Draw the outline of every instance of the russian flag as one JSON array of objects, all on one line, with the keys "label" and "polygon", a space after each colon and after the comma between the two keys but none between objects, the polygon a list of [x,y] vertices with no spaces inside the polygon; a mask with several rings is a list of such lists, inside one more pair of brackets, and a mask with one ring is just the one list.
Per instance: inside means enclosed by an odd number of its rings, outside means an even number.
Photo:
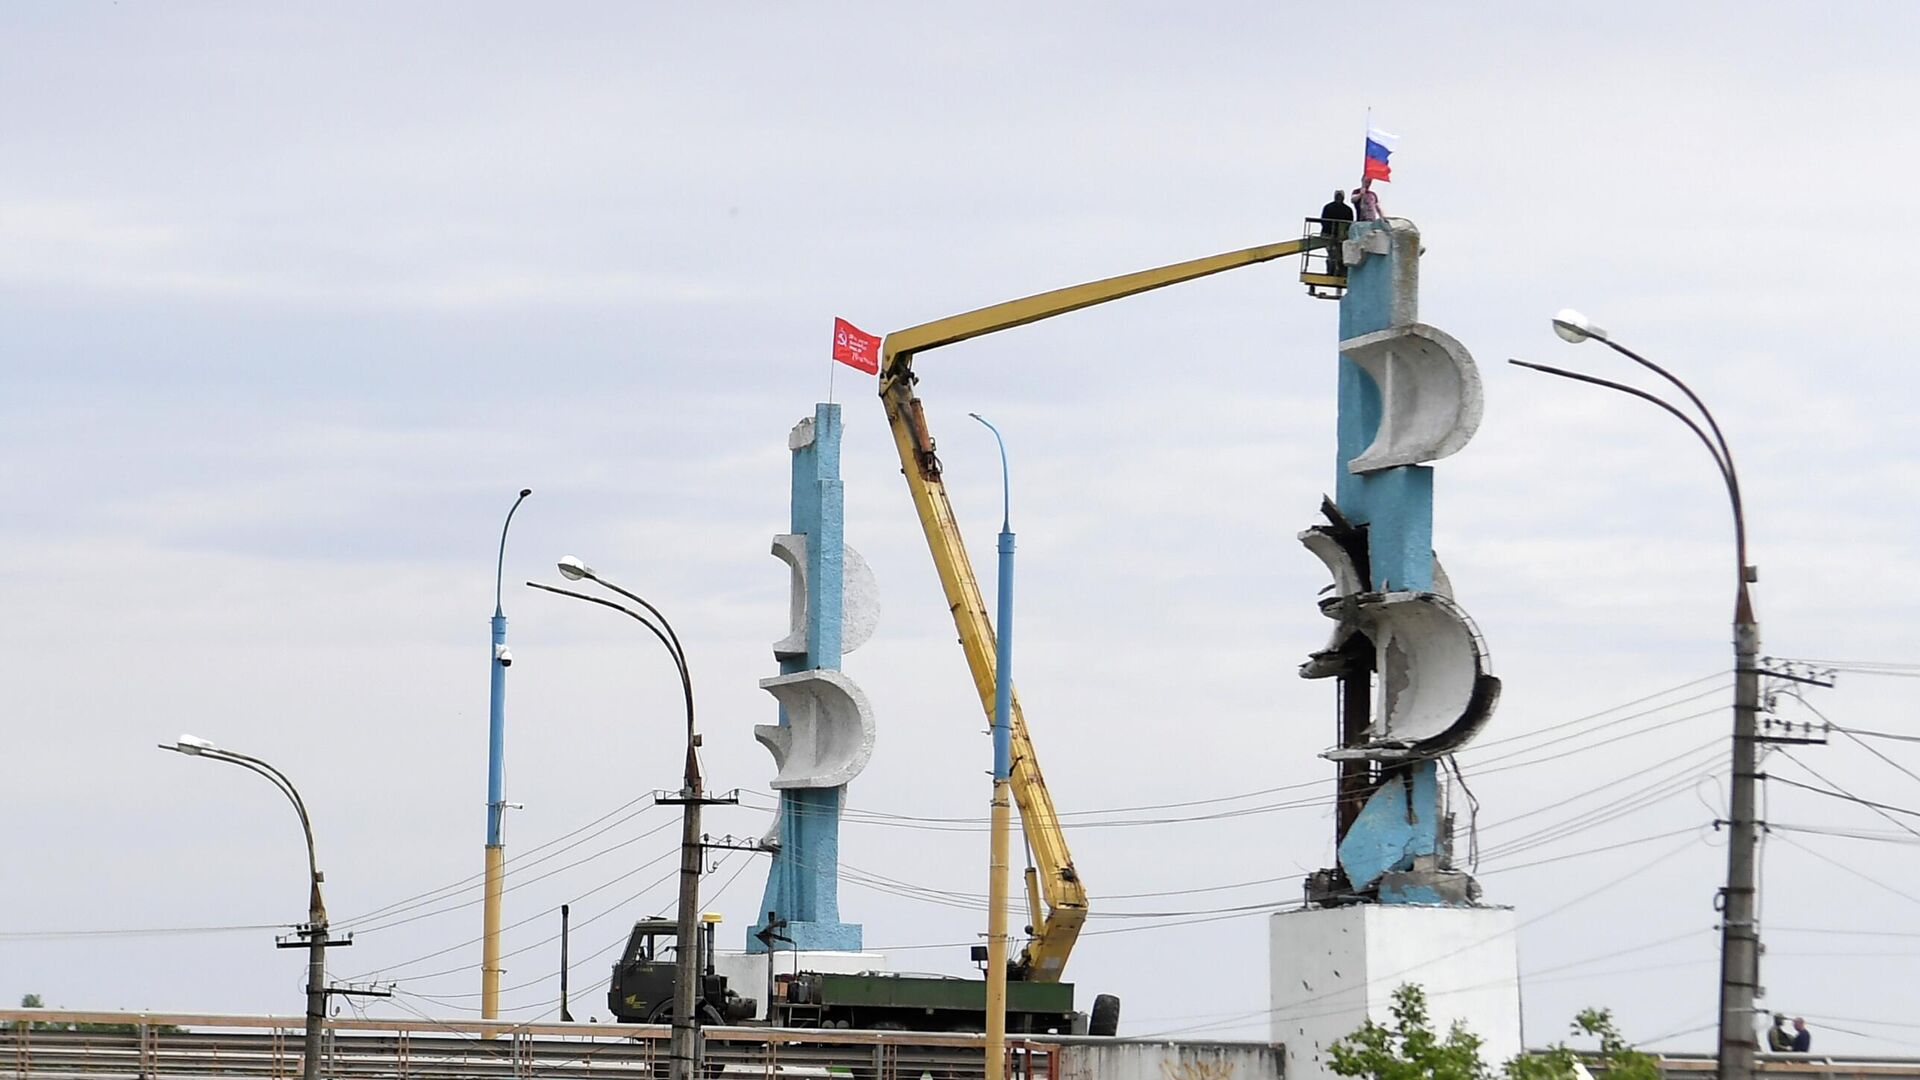
[{"label": "russian flag", "polygon": [[1363,180],[1389,182],[1391,177],[1389,160],[1398,137],[1392,134],[1370,126],[1367,133]]}]

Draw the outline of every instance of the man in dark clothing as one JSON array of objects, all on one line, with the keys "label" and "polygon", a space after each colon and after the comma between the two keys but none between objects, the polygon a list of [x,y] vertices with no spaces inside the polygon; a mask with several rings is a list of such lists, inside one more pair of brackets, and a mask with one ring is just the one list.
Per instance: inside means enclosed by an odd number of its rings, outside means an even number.
[{"label": "man in dark clothing", "polygon": [[1793,1052],[1802,1053],[1809,1052],[1811,1037],[1806,1025],[1804,1018],[1795,1018],[1794,1023],[1794,1033],[1791,1047]]},{"label": "man in dark clothing", "polygon": [[1793,1035],[1786,1029],[1787,1019],[1784,1014],[1776,1013],[1773,1016],[1773,1026],[1767,1031],[1766,1046],[1769,1051],[1776,1052],[1791,1051]]},{"label": "man in dark clothing", "polygon": [[1332,201],[1325,205],[1320,212],[1323,234],[1329,237],[1330,242],[1327,258],[1327,273],[1337,276],[1344,276],[1345,268],[1340,248],[1346,238],[1350,222],[1355,220],[1354,210],[1346,201],[1345,192],[1336,189]]}]

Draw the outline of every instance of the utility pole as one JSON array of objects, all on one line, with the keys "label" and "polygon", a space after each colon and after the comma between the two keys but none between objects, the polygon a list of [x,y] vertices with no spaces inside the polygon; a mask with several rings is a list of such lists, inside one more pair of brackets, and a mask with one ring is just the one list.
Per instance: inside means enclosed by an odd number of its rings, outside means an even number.
[{"label": "utility pole", "polygon": [[309,862],[309,921],[297,931],[298,940],[280,940],[276,946],[283,948],[307,948],[309,953],[303,1061],[303,1080],[319,1080],[327,1017],[326,952],[330,944],[351,945],[351,938],[335,943],[331,942],[321,888],[324,876],[318,867],[311,823],[303,801],[285,774],[262,759],[223,748],[191,735],[183,735],[173,744],[160,744],[161,749],[236,765],[268,779],[291,801],[302,826]]},{"label": "utility pole", "polygon": [[558,569],[570,581],[589,580],[640,606],[646,615],[618,603],[579,592],[531,581],[525,583],[530,587],[578,599],[621,612],[646,627],[668,651],[677,669],[685,704],[686,747],[682,789],[677,794],[656,794],[656,805],[681,805],[683,813],[674,1012],[670,1054],[670,1080],[692,1080],[701,1074],[696,1011],[701,980],[699,922],[699,885],[704,859],[700,822],[702,805],[735,805],[738,795],[711,797],[704,794],[698,756],[701,739],[696,731],[694,694],[684,652],[674,629],[654,605],[618,585],[604,579],[580,559],[569,554],[560,561]]},{"label": "utility pole", "polygon": [[1759,938],[1755,852],[1759,827],[1756,811],[1760,698],[1760,635],[1750,590],[1759,573],[1748,561],[1747,529],[1737,471],[1726,440],[1710,410],[1686,384],[1663,367],[1610,339],[1609,334],[1577,311],[1563,310],[1552,319],[1556,335],[1572,344],[1595,339],[1677,387],[1705,421],[1706,429],[1675,405],[1651,393],[1607,379],[1513,359],[1515,365],[1621,392],[1658,406],[1685,424],[1711,453],[1727,490],[1735,529],[1736,599],[1732,623],[1736,681],[1732,738],[1726,881],[1718,896],[1721,942],[1717,1080],[1754,1080],[1757,1054],[1756,1001],[1759,995]]},{"label": "utility pole", "polygon": [[993,432],[1000,450],[1003,469],[1003,525],[998,537],[997,619],[996,624],[995,705],[992,729],[993,781],[990,809],[990,866],[986,985],[986,1080],[1005,1080],[1008,954],[1007,916],[1010,831],[1010,758],[1012,678],[1014,535],[1010,527],[1010,489],[1004,442],[997,428],[977,413],[970,415]]},{"label": "utility pole", "polygon": [[[303,1080],[319,1080],[327,1012],[326,953],[329,943],[328,923],[320,889],[322,874],[316,870],[313,874],[308,925],[300,929],[299,934],[306,938],[309,951],[306,1024],[304,1034]],[[297,947],[298,942],[287,942],[288,946]]]},{"label": "utility pole", "polygon": [[735,796],[708,797],[704,794],[697,753],[701,738],[690,729],[682,790],[674,795],[656,795],[656,805],[681,805],[683,822],[678,911],[677,915],[675,996],[670,1053],[670,1080],[692,1080],[699,1075],[700,1050],[697,1027],[698,988],[702,980],[699,928],[700,881],[704,864],[704,846],[701,833],[701,808],[706,805],[737,803]]},{"label": "utility pole", "polygon": [[1759,935],[1756,914],[1755,850],[1759,825],[1756,816],[1756,787],[1758,779],[1759,633],[1747,586],[1757,576],[1755,568],[1745,565],[1743,558],[1733,629],[1736,669],[1727,877],[1721,896],[1722,949],[1719,1036],[1719,1080],[1753,1080],[1756,1059],[1755,1004],[1759,991]]},{"label": "utility pole", "polygon": [[670,1053],[670,1080],[692,1080],[702,1074],[697,1010],[703,973],[700,927],[700,881],[704,866],[704,845],[701,829],[701,808],[706,805],[736,805],[737,795],[705,796],[696,752],[702,741],[690,728],[682,790],[674,795],[656,795],[656,805],[681,805],[683,821],[679,896],[677,917],[675,998]]}]

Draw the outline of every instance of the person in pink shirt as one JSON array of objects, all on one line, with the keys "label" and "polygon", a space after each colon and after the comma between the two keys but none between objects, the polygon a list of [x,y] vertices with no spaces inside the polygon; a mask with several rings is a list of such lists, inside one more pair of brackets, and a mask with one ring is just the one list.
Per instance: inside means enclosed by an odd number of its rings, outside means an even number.
[{"label": "person in pink shirt", "polygon": [[1370,182],[1363,181],[1363,185],[1352,192],[1352,200],[1357,221],[1375,221],[1383,219],[1377,194],[1371,191]]}]

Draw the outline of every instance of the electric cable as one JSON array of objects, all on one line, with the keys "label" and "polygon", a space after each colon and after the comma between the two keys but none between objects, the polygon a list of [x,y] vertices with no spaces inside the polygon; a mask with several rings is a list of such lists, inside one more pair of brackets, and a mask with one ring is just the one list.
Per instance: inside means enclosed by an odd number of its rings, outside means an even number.
[{"label": "electric cable", "polygon": [[[1123,826],[1134,822],[1072,822],[1068,819],[1213,805],[1326,786],[1327,780],[1318,779],[1205,799],[1058,812],[1064,827]],[[861,819],[867,823],[904,822],[948,826],[987,826],[987,817],[942,817],[904,814],[844,805],[837,810],[843,820]],[[1622,704],[1529,733],[1477,743],[1462,755],[1495,745],[1522,740],[1583,723],[1726,674],[1722,670]],[[1727,687],[1716,687],[1536,746],[1498,756],[1491,761],[1503,761],[1634,719],[1652,715],[1705,696],[1731,689]],[[1227,812],[1223,814],[1147,820],[1140,824],[1160,824],[1184,821],[1205,821],[1271,810],[1331,805],[1335,799],[1325,797],[1272,804],[1268,807]],[[1719,712],[1717,708],[1662,721],[1657,724],[1564,753],[1554,754],[1505,767],[1529,767],[1591,748]],[[749,789],[743,793],[777,802],[776,794]],[[1475,768],[1476,775],[1502,770]],[[750,807],[766,813],[773,807]],[[941,831],[979,831],[967,828]],[[799,808],[802,813],[817,812]]]},{"label": "electric cable", "polygon": [[1768,822],[1768,829],[1786,832],[1883,843],[1890,843],[1909,846],[1920,844],[1920,840],[1904,833],[1887,830],[1850,829],[1845,827]]},{"label": "electric cable", "polygon": [[[1695,842],[1690,840],[1669,850],[1628,872],[1529,918],[1516,923],[1511,930],[1502,932],[1412,964],[1397,971],[1367,979],[1361,986],[1370,988],[1378,984],[1402,979],[1414,971],[1492,942],[1585,902],[1631,880],[1689,849]],[[1136,1037],[1151,1038],[1188,1033],[1224,1026],[1232,1026],[1251,1018],[1265,1016],[1270,1020],[1284,1013],[1289,1018],[1302,1018],[1291,1014],[1300,1006],[1319,1000],[1320,995],[1312,994],[1284,1004],[1240,1014],[1231,1021],[1149,1033]],[[1617,950],[1608,956],[1620,954]]]},{"label": "electric cable", "polygon": [[1536,860],[1530,862],[1500,867],[1480,872],[1480,876],[1486,876],[1544,865],[1611,851],[1690,833],[1699,833],[1705,826],[1698,825],[1645,836],[1629,840]]},{"label": "electric cable", "polygon": [[[334,926],[344,927],[388,914],[419,901],[430,903],[446,898],[437,894],[453,895],[477,883],[484,885],[485,870],[453,883],[405,898],[351,917],[335,921]],[[640,796],[573,830],[518,853],[507,856],[502,864],[507,872],[538,864],[552,855],[528,861],[529,857],[591,828],[650,796]],[[650,804],[577,843],[584,843],[652,809],[654,804]],[[575,844],[561,850],[567,850],[579,845]]]},{"label": "electric cable", "polygon": [[[487,935],[483,934],[399,963],[386,964],[350,978],[348,981],[360,981],[371,975],[399,970],[438,956],[485,941]],[[677,847],[632,868],[566,902],[570,904],[618,883],[676,854]],[[542,911],[501,928],[503,933],[545,916],[548,912]],[[449,970],[460,971],[480,966],[476,964]],[[643,891],[623,902],[629,902],[647,891]],[[421,979],[434,976],[414,976],[410,978]]]},{"label": "electric cable", "polygon": [[1875,885],[1886,891],[1916,904],[1920,904],[1920,897],[1888,884],[1796,841],[1790,835],[1779,838],[1784,842],[1863,880]]},{"label": "electric cable", "polygon": [[59,930],[0,931],[0,943],[12,941],[38,941],[81,940],[112,937],[183,936],[289,929],[298,925],[291,923],[244,924],[171,927],[86,929]]},{"label": "electric cable", "polygon": [[1825,796],[1862,805],[1874,810],[1920,837],[1920,831],[1914,831],[1889,815],[1889,811],[1920,818],[1920,811],[1865,799],[1837,786],[1790,755],[1789,759],[1830,785],[1831,790],[1793,780],[1789,778],[1769,775],[1767,779],[1771,782],[1776,782]]},{"label": "electric cable", "polygon": [[[644,840],[672,826],[675,822],[668,820],[636,836],[612,845],[576,861],[515,882],[502,888],[504,894],[549,878]],[[356,933],[369,934],[414,922],[465,909],[484,902],[485,896],[444,907],[388,921],[379,921],[376,925],[356,928]]]}]

